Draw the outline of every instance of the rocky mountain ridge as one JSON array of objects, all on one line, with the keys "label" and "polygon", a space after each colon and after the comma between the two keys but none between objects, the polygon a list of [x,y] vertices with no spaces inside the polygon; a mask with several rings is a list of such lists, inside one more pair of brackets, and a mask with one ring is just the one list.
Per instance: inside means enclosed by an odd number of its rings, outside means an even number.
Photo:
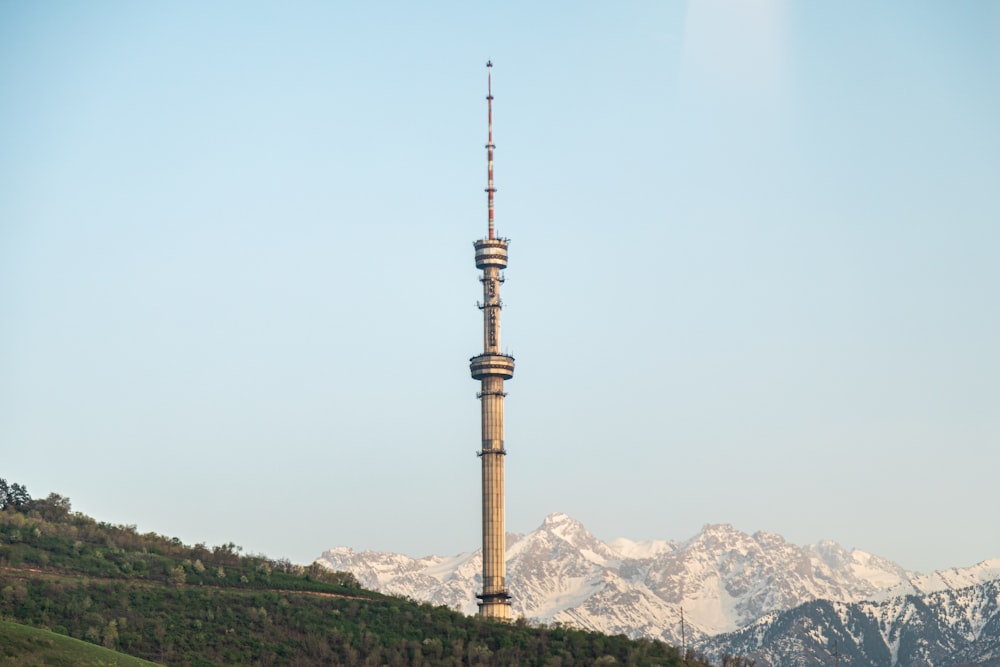
[{"label": "rocky mountain ridge", "polygon": [[[907,571],[889,560],[858,550],[846,550],[830,541],[804,547],[791,544],[778,535],[761,531],[750,536],[726,524],[707,525],[691,540],[638,542],[622,539],[606,543],[593,536],[581,523],[562,513],[554,513],[529,535],[508,535],[507,567],[514,614],[545,622],[564,622],[602,632],[680,642],[680,611],[683,606],[687,639],[696,639],[737,630],[773,612],[782,612],[814,600],[850,603],[956,589],[1000,578],[1000,559],[926,575]],[[327,551],[316,561],[332,569],[349,571],[367,588],[448,606],[471,614],[476,612],[475,594],[481,587],[481,553],[476,551],[450,557],[432,556],[417,559],[398,554],[353,551],[345,546]]]},{"label": "rocky mountain ridge", "polygon": [[909,595],[876,602],[843,603],[820,600],[809,602],[787,611],[768,614],[740,631],[718,635],[699,642],[698,649],[716,660],[723,654],[747,656],[760,667],[797,667],[837,663],[859,667],[943,667],[973,665],[995,667],[1000,665],[1000,581],[996,580],[958,589],[949,589],[923,595]]}]

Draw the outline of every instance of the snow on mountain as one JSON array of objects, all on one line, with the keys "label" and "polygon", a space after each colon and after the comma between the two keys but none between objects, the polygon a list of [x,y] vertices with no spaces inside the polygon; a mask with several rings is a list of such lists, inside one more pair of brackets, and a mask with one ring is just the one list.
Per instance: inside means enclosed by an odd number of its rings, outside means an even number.
[{"label": "snow on mountain", "polygon": [[958,589],[944,589],[933,593],[892,598],[878,602],[839,603],[824,601],[811,601],[785,612],[775,612],[736,632],[704,639],[697,648],[715,660],[725,653],[746,656],[762,667],[792,667],[834,663],[834,651],[840,663],[857,667],[1000,666],[1000,581],[993,580]]},{"label": "snow on mountain", "polygon": [[677,543],[665,540],[655,540],[640,542],[635,541],[624,538],[618,538],[608,543],[608,546],[624,558],[637,559],[641,559],[654,557],[662,553],[673,551],[677,547]]},{"label": "snow on mountain", "polygon": [[347,571],[352,573],[363,587],[388,594],[402,596],[446,605],[471,615],[476,609],[474,594],[480,589],[482,561],[480,552],[459,554],[451,557],[432,556],[416,559],[404,555],[370,551],[357,552],[347,547],[337,547],[324,553],[317,562],[335,571]]},{"label": "snow on mountain", "polygon": [[926,575],[917,574],[910,579],[915,593],[928,593],[950,589],[962,588],[989,581],[1000,579],[1000,558],[984,561],[971,567],[963,568],[954,568],[939,571]]},{"label": "snow on mountain", "polygon": [[[726,524],[708,525],[687,542],[616,540],[607,544],[596,538],[579,522],[562,513],[550,514],[536,530],[524,536],[508,536],[507,567],[513,614],[545,622],[558,621],[608,633],[662,639],[676,643],[680,641],[680,611],[683,606],[688,639],[734,631],[770,613],[788,610],[809,601],[822,599],[845,603],[948,590],[1000,578],[1000,559],[927,575],[909,572],[888,560],[857,550],[848,551],[828,540],[805,548],[791,544],[778,535],[761,531],[750,536]],[[481,551],[448,557],[432,556],[416,559],[407,556],[337,547],[326,552],[316,561],[332,569],[352,572],[364,587],[448,606],[469,614],[477,612],[475,594],[481,590]]]}]

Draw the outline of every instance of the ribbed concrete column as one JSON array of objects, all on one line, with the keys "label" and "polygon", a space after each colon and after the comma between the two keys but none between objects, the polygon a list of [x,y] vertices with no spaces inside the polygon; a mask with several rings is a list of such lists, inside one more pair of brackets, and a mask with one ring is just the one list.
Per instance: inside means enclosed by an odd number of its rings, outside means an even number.
[{"label": "ribbed concrete column", "polygon": [[505,579],[505,533],[504,466],[503,421],[503,378],[489,377],[482,380],[482,490],[483,574],[483,598],[482,615],[503,618],[510,618],[510,610]]},{"label": "ribbed concrete column", "polygon": [[482,522],[483,556],[483,591],[480,595],[480,616],[501,619],[510,619],[510,597],[506,585],[505,559],[504,446],[504,381],[513,377],[514,359],[500,352],[500,316],[502,305],[500,298],[500,286],[503,280],[499,270],[506,267],[508,242],[504,239],[484,239],[475,243],[477,267],[483,270],[482,281],[484,298],[480,306],[484,314],[484,353],[469,360],[472,377],[481,381],[479,396],[481,404]]}]

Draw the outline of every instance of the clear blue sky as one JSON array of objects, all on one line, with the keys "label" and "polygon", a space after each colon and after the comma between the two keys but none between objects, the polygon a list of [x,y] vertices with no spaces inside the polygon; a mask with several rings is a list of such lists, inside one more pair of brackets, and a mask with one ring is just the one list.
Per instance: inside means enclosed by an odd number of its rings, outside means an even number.
[{"label": "clear blue sky", "polygon": [[687,539],[708,522],[776,532],[799,544],[829,538],[926,571],[1000,556],[997,482],[1000,446],[1000,6],[994,2],[658,1],[617,3],[4,2],[0,16],[0,475],[40,495],[57,490],[94,517],[210,544],[233,541],[249,550],[306,563],[336,544],[421,555],[472,550],[479,543],[479,408],[466,360],[481,349],[480,291],[471,243],[486,229],[486,59],[494,60],[497,229],[512,240],[504,297],[504,344],[519,361],[507,402],[508,529],[528,532],[553,510],[567,512],[602,537]]}]

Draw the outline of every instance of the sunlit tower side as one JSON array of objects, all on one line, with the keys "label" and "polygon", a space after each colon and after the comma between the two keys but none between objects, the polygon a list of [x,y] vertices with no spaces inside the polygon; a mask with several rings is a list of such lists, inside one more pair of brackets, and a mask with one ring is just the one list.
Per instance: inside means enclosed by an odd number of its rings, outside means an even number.
[{"label": "sunlit tower side", "polygon": [[471,376],[480,383],[482,448],[479,454],[482,466],[483,592],[477,595],[481,617],[511,619],[510,597],[506,584],[505,554],[504,445],[504,381],[513,377],[514,358],[500,351],[500,315],[502,307],[500,287],[504,280],[501,270],[506,268],[508,239],[496,237],[494,223],[493,143],[492,126],[491,62],[487,62],[488,76],[488,142],[486,146],[488,159],[488,237],[474,242],[476,266],[482,271],[483,301],[478,304],[484,316],[484,352],[470,359]]}]

